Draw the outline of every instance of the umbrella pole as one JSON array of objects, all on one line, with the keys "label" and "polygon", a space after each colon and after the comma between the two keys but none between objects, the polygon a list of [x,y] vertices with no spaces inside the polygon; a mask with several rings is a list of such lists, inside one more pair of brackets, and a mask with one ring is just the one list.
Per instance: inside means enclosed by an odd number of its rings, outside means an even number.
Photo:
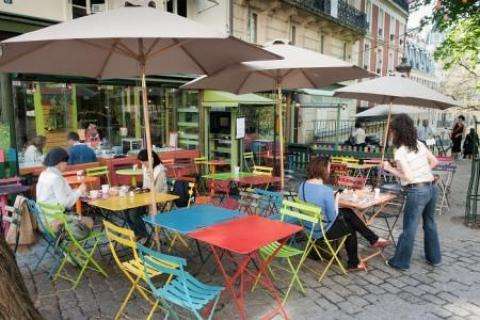
[{"label": "umbrella pole", "polygon": [[[383,169],[383,164],[385,157],[386,147],[387,149],[388,136],[389,128],[391,120],[392,108],[392,103],[390,100],[389,107],[387,118],[387,121],[386,126],[384,132],[383,146],[382,150],[381,161],[380,165]],[[379,169],[378,178],[378,182],[380,182],[380,176],[381,172]]]},{"label": "umbrella pole", "polygon": [[284,136],[283,132],[282,103],[282,88],[279,82],[277,82],[277,89],[276,102],[278,122],[279,139],[279,143],[280,151],[279,149],[280,157],[280,178],[281,190],[285,189],[284,188]]},{"label": "umbrella pole", "polygon": [[152,184],[153,185],[149,186],[151,190],[150,195],[151,193],[150,214],[155,215],[157,211],[155,196],[155,191],[153,171],[152,145],[151,139],[150,124],[149,120],[148,103],[147,89],[146,82],[145,67],[145,63],[141,62],[140,65],[141,78],[142,90],[142,98],[143,110],[145,125],[145,132],[147,148],[148,158],[148,168],[147,173],[149,177]]}]

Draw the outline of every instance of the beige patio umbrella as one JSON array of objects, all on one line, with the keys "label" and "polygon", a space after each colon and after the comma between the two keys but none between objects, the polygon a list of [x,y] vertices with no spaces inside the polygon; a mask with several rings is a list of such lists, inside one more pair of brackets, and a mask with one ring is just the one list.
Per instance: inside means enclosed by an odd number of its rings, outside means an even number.
[{"label": "beige patio umbrella", "polygon": [[280,43],[276,43],[264,47],[265,50],[285,58],[281,60],[254,61],[237,64],[224,69],[207,77],[203,77],[186,84],[181,88],[194,89],[211,89],[229,91],[237,94],[276,90],[276,98],[277,119],[280,143],[280,165],[281,187],[284,188],[284,162],[283,155],[284,151],[282,113],[282,89],[318,88],[333,84],[337,82],[375,76],[365,70],[350,63],[306,49]]},{"label": "beige patio umbrella", "polygon": [[392,105],[404,105],[443,109],[458,105],[456,101],[451,98],[418,83],[408,78],[399,76],[386,76],[356,83],[339,89],[335,91],[334,96],[338,97],[362,100],[383,104],[387,103],[389,107],[387,122],[385,129],[381,160],[383,164],[387,140],[388,131],[391,119],[392,109]]},{"label": "beige patio umbrella", "polygon": [[[149,161],[149,175],[153,176],[151,152],[152,148],[150,131],[146,83],[145,75],[154,75],[174,73],[203,74],[212,74],[237,62],[255,60],[276,59],[278,56],[219,31],[185,18],[156,9],[141,7],[128,7],[91,15],[58,24],[6,40],[1,43],[0,72],[51,74],[83,76],[97,78],[141,77],[145,132]],[[156,208],[152,192],[152,209]]]}]

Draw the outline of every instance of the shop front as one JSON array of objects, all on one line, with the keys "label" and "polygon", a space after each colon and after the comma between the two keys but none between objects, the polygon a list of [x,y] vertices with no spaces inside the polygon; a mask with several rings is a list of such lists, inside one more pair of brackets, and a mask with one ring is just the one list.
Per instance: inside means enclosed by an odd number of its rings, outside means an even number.
[{"label": "shop front", "polygon": [[255,151],[255,146],[262,144],[273,142],[274,126],[274,115],[273,100],[259,95],[253,94],[236,95],[228,92],[206,90],[202,93],[203,97],[202,104],[205,114],[204,136],[206,137],[203,152],[211,159],[223,159],[230,163],[230,167],[242,166],[243,153],[246,151]]}]

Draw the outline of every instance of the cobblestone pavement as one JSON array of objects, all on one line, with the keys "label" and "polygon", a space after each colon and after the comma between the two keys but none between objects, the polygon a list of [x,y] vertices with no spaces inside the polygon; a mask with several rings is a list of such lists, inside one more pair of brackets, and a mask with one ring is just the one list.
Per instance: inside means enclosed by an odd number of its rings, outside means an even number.
[{"label": "cobblestone pavement", "polygon": [[[405,272],[396,271],[387,267],[381,257],[370,260],[368,273],[363,272],[344,275],[331,271],[321,284],[307,272],[301,274],[306,283],[306,297],[294,291],[286,306],[290,319],[366,319],[370,320],[381,319],[480,319],[480,230],[474,230],[463,226],[459,217],[463,215],[465,194],[469,173],[469,162],[462,162],[456,175],[451,194],[452,208],[449,214],[440,216],[438,220],[441,237],[443,256],[443,264],[435,268],[427,265],[423,258],[423,248],[422,231],[419,231],[411,269]],[[49,280],[45,271],[51,261],[47,261],[37,270],[32,272],[32,266],[37,257],[41,244],[30,251],[19,255],[19,263],[27,285],[36,304],[46,319],[112,319],[129,287],[128,283],[116,268],[114,264],[104,260],[109,276],[105,278],[93,272],[87,272],[86,278],[76,290],[70,290],[66,282],[60,280],[54,284]],[[246,295],[250,319],[257,319],[272,306],[268,295],[263,290],[257,290]],[[128,304],[124,319],[145,319],[149,307],[141,298],[136,298]],[[217,319],[237,319],[233,304],[226,294],[221,300],[221,309],[217,314]],[[218,284],[223,283],[212,265],[199,276],[205,281]],[[318,262],[308,261],[310,266],[319,268]],[[387,249],[387,255],[392,254],[392,249]],[[161,319],[160,314],[156,314],[154,319]],[[190,266],[195,266],[195,261],[190,261]],[[283,289],[285,285],[279,282],[279,286]]]}]

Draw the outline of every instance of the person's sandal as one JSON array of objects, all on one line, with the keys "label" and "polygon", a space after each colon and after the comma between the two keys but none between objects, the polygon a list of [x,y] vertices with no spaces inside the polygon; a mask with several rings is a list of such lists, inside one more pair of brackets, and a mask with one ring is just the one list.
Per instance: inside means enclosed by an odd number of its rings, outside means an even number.
[{"label": "person's sandal", "polygon": [[351,268],[348,269],[348,272],[363,271],[367,271],[367,267],[368,267],[366,262],[362,261],[355,267]]},{"label": "person's sandal", "polygon": [[392,244],[393,242],[390,240],[385,239],[381,238],[379,238],[375,243],[370,246],[373,248],[384,249],[386,247]]}]

